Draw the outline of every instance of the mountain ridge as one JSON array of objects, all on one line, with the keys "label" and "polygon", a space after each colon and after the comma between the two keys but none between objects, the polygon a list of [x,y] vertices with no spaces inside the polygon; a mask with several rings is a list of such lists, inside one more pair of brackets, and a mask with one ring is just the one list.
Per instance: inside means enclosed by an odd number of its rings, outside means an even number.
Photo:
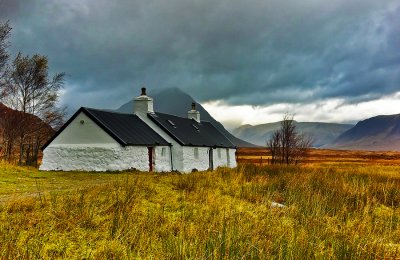
[{"label": "mountain ridge", "polygon": [[359,121],[354,127],[343,133],[335,139],[332,143],[327,145],[327,147],[335,149],[364,150],[385,151],[389,150],[400,151],[400,114],[394,114],[392,115],[379,115]]},{"label": "mountain ridge", "polygon": [[[301,133],[312,138],[314,147],[320,147],[335,140],[340,134],[354,126],[350,124],[329,123],[319,122],[300,122],[294,121],[297,131]],[[279,129],[281,125],[281,121],[277,121],[279,122],[268,123],[257,125],[243,125],[233,130],[233,134],[246,141],[254,143],[258,145],[266,145],[267,140],[271,137],[274,132]]]}]

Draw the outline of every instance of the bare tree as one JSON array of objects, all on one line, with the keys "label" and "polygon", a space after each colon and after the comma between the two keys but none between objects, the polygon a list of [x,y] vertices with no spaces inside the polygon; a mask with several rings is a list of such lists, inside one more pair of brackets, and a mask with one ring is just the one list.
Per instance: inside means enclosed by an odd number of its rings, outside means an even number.
[{"label": "bare tree", "polygon": [[56,74],[52,79],[49,78],[48,71],[48,62],[47,57],[36,54],[31,57],[22,55],[21,53],[18,53],[11,66],[9,72],[7,84],[2,88],[2,92],[4,99],[4,103],[11,108],[40,117],[43,120],[48,122],[47,117],[57,111],[56,106],[59,96],[59,90],[63,87],[65,74],[61,73]]},{"label": "bare tree", "polygon": [[[18,132],[19,134],[18,142],[19,146],[19,164],[37,162],[38,151],[43,138],[42,133],[48,131],[48,125],[56,128],[61,125],[65,110],[59,109],[57,105],[60,90],[63,86],[65,73],[56,74],[53,78],[50,78],[48,72],[48,62],[47,57],[41,55],[23,56],[20,52],[10,66],[7,72],[5,84],[1,86],[1,92],[2,102],[9,108],[22,112],[22,118],[19,122],[24,124]],[[43,119],[44,124],[38,123],[37,118]],[[11,128],[6,128],[3,130],[16,131]],[[31,155],[35,155],[32,160]]]},{"label": "bare tree", "polygon": [[23,56],[20,52],[10,64],[9,59],[9,55],[7,51],[11,29],[8,22],[0,23],[0,102],[0,137],[2,142],[0,149],[3,158],[9,161],[14,161],[17,153],[18,160],[20,164],[27,164],[36,165],[40,147],[55,131],[51,128],[58,129],[62,124],[65,113],[65,109],[61,109],[57,107],[60,91],[64,84],[65,73],[59,73],[50,78],[48,71],[48,58],[41,55]]},{"label": "bare tree", "polygon": [[267,142],[267,146],[268,146],[271,152],[271,163],[274,164],[279,164],[281,163],[280,159],[282,158],[281,153],[281,140],[282,140],[280,131],[275,131],[271,137]]},{"label": "bare tree", "polygon": [[272,157],[271,162],[273,164],[297,164],[301,162],[307,155],[309,149],[312,143],[312,139],[308,137],[297,132],[295,122],[292,115],[286,114],[283,119],[280,129],[274,132],[270,139],[267,141],[267,145],[271,152]]}]

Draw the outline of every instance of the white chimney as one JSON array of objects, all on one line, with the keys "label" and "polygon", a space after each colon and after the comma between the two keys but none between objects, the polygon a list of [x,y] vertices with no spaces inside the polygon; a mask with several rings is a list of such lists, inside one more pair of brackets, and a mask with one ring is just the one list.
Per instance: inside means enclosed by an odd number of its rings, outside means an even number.
[{"label": "white chimney", "polygon": [[196,110],[196,104],[194,101],[192,104],[192,108],[189,112],[188,110],[188,117],[189,119],[193,119],[200,123],[200,112]]},{"label": "white chimney", "polygon": [[141,90],[141,95],[135,98],[134,101],[134,113],[139,115],[146,116],[148,112],[149,113],[154,113],[153,106],[153,99],[147,96],[146,93],[146,88],[143,87]]}]

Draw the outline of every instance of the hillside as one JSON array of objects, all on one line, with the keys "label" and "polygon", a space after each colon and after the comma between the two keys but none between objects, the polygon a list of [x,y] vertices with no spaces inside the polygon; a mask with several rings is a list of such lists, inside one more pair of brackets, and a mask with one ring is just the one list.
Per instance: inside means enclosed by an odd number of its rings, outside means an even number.
[{"label": "hillside", "polygon": [[[37,116],[12,109],[0,102],[0,141],[1,145],[0,154],[1,158],[11,162],[15,160],[21,160],[19,155],[23,155],[22,159],[27,164],[36,165],[40,151],[40,147],[56,132],[46,123]],[[20,137],[24,135],[23,143],[20,145]],[[23,149],[21,152],[21,146],[22,145]]]},{"label": "hillside", "polygon": [[[346,124],[327,123],[313,122],[295,122],[298,131],[312,138],[314,147],[320,147],[326,144],[330,143],[342,133],[351,128],[354,125]],[[244,125],[234,130],[233,134],[242,139],[255,144],[260,145],[265,145],[267,140],[270,138],[274,131],[280,128],[281,122],[273,122],[275,123],[270,123],[252,126],[253,125]]]},{"label": "hillside", "polygon": [[380,151],[387,150],[400,151],[400,114],[396,114],[394,115],[382,115],[370,118],[359,122],[352,128],[342,134],[329,145],[327,147],[338,149],[365,150],[369,150]]},{"label": "hillside", "polygon": [[[240,139],[236,137],[226,130],[222,124],[216,120],[197,102],[189,95],[178,88],[168,88],[155,93],[148,93],[154,100],[154,111],[166,113],[183,117],[187,117],[187,111],[190,110],[192,102],[196,102],[196,107],[199,112],[201,116],[201,120],[209,121],[220,131],[232,141],[236,146],[241,147],[255,147],[255,145]],[[133,99],[123,105],[116,110],[119,112],[130,113],[133,109]]]}]

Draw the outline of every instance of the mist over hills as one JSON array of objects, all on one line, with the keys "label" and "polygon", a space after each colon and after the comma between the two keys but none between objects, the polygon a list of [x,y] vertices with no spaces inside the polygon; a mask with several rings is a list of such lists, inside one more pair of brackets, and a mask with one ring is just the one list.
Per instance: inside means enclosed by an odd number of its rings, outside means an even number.
[{"label": "mist over hills", "polygon": [[[324,123],[318,122],[299,122],[295,121],[296,129],[301,133],[312,138],[314,147],[320,147],[332,142],[341,134],[349,129],[354,126],[350,124]],[[267,141],[277,129],[279,129],[281,125],[281,122],[270,123],[257,125],[254,126],[250,125],[244,125],[234,129],[232,133],[236,136],[242,139],[255,144],[265,146]]]},{"label": "mist over hills", "polygon": [[400,151],[400,114],[396,114],[394,115],[380,115],[358,122],[354,127],[343,133],[330,144],[329,143],[326,147],[337,149],[362,150],[381,151],[393,150],[394,151]]},{"label": "mist over hills", "polygon": [[[178,88],[168,88],[158,92],[152,93],[148,90],[148,95],[153,98],[154,102],[154,111],[161,112],[179,116],[182,117],[187,117],[187,113],[191,108],[192,101],[196,103],[196,108],[200,113],[201,120],[209,121],[221,132],[233,142],[236,146],[241,147],[256,147],[254,144],[247,142],[236,137],[226,130],[224,126],[219,122],[212,117],[204,108],[189,95]],[[115,111],[119,112],[130,113],[133,111],[133,99],[120,107]]]}]

